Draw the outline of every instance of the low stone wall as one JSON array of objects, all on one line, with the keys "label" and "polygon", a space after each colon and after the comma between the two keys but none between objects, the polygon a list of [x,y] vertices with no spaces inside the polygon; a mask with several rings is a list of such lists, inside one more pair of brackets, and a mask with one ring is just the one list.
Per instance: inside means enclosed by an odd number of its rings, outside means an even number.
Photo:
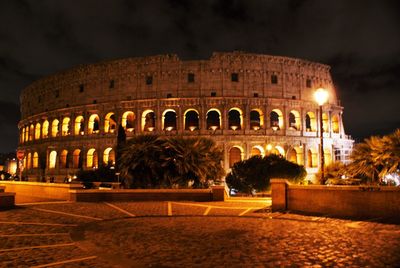
[{"label": "low stone wall", "polygon": [[7,192],[16,192],[17,203],[26,202],[25,200],[41,201],[66,200],[84,202],[117,201],[148,201],[152,200],[163,201],[169,200],[174,201],[178,200],[199,201],[224,201],[226,197],[225,186],[214,186],[209,189],[110,189],[81,189],[81,185],[68,184],[48,183],[17,181],[0,181],[0,191],[5,187]]},{"label": "low stone wall", "polygon": [[344,217],[377,218],[391,218],[400,219],[400,188],[398,187],[341,186],[331,186],[315,185],[303,186],[290,184],[287,180],[277,179],[271,180],[272,198],[272,210],[288,210],[316,214]]},{"label": "low stone wall", "polygon": [[[70,200],[70,195],[69,190],[77,186],[70,184],[48,183],[35,182],[17,181],[0,181],[0,186],[6,186],[6,192],[15,192],[17,200],[22,200],[23,198],[35,200],[36,198],[40,198],[42,200]],[[78,186],[81,187],[81,185]]]},{"label": "low stone wall", "polygon": [[191,201],[224,201],[225,195],[225,190],[223,186],[221,187],[217,186],[210,189],[135,189],[113,190],[70,190],[70,201],[87,202],[112,201],[176,201],[180,200]]}]

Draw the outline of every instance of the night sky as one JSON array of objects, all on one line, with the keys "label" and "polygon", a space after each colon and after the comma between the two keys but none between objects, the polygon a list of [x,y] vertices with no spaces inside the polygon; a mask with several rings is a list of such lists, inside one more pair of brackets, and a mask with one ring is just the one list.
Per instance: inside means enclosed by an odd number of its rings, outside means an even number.
[{"label": "night sky", "polygon": [[19,117],[19,95],[22,89],[38,78],[82,64],[98,62],[104,60],[160,54],[175,53],[182,59],[208,59],[214,51],[228,51],[239,50],[248,52],[295,57],[332,65],[331,71],[341,103],[344,107],[344,121],[346,133],[351,135],[358,141],[373,134],[387,134],[400,126],[400,1],[377,1],[338,0],[332,1],[310,0],[210,1],[202,0],[192,1],[174,0],[168,1],[86,0],[74,1],[42,0],[1,0],[0,5],[0,152],[15,151],[18,138],[17,124]]}]

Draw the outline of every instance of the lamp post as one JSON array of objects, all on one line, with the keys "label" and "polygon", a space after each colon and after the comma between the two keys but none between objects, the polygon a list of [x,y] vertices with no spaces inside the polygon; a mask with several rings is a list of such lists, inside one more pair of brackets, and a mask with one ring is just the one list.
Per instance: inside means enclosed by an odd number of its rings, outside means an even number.
[{"label": "lamp post", "polygon": [[323,122],[322,111],[322,107],[327,101],[329,96],[327,91],[323,88],[319,88],[315,91],[314,96],[315,100],[318,104],[319,106],[320,136],[320,149],[321,177],[321,184],[324,184],[325,180],[324,171],[325,158],[324,158],[323,137]]}]

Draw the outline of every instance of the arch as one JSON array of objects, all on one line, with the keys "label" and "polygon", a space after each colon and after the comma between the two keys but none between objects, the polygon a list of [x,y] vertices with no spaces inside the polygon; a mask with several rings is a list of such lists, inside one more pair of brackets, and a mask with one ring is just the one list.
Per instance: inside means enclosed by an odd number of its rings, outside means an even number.
[{"label": "arch", "polygon": [[283,113],[278,109],[273,109],[270,113],[270,127],[274,129],[274,130],[278,130],[283,128]]},{"label": "arch", "polygon": [[293,148],[289,148],[287,152],[287,160],[289,161],[297,164],[298,162],[297,151]]},{"label": "arch", "polygon": [[33,156],[32,167],[34,168],[38,168],[39,164],[39,157],[37,152],[34,152]]},{"label": "arch", "polygon": [[43,139],[48,138],[49,128],[49,124],[48,120],[45,120],[42,125],[42,137]]},{"label": "arch", "polygon": [[155,130],[155,114],[153,110],[145,110],[142,114],[142,118],[141,123],[142,131],[146,131],[150,132],[154,130]]},{"label": "arch", "polygon": [[70,134],[69,126],[70,120],[70,118],[68,117],[64,117],[62,123],[62,136],[66,136]]},{"label": "arch", "polygon": [[184,129],[187,130],[193,131],[194,130],[199,129],[199,114],[197,110],[193,109],[189,109],[185,111],[184,116]]},{"label": "arch", "polygon": [[242,159],[242,148],[241,148],[237,146],[233,146],[229,151],[229,166],[230,168],[233,167],[234,164],[241,161]]},{"label": "arch", "polygon": [[29,141],[33,141],[35,129],[35,127],[32,123],[29,128]]},{"label": "arch", "polygon": [[66,150],[62,150],[62,151],[59,158],[59,168],[66,168],[68,167],[67,163],[68,151]]},{"label": "arch", "polygon": [[27,156],[26,170],[27,169],[31,169],[32,165],[32,154],[29,152]]},{"label": "arch", "polygon": [[94,148],[90,148],[87,153],[86,166],[88,168],[97,168],[98,166],[98,157],[97,152]]},{"label": "arch", "polygon": [[331,164],[332,163],[332,159],[331,150],[329,148],[325,148],[324,151],[324,164],[327,165]]},{"label": "arch", "polygon": [[327,113],[323,113],[322,116],[323,128],[323,132],[325,133],[329,132],[329,118]]},{"label": "arch", "polygon": [[301,122],[300,117],[300,113],[298,111],[294,110],[291,110],[289,114],[289,128],[295,130],[300,130]]},{"label": "arch", "polygon": [[206,125],[207,129],[211,129],[215,130],[217,129],[221,129],[221,112],[217,109],[213,108],[209,110],[208,111],[206,115]]},{"label": "arch", "polygon": [[104,132],[107,133],[113,133],[115,132],[117,123],[116,122],[115,115],[112,111],[105,116],[104,125]]},{"label": "arch", "polygon": [[125,111],[123,115],[121,120],[121,124],[124,129],[129,132],[131,132],[134,130],[135,120],[136,119],[135,114],[131,111]]},{"label": "arch", "polygon": [[251,152],[251,156],[262,156],[262,158],[265,154],[263,147],[259,145],[256,145],[252,147]]},{"label": "arch", "polygon": [[73,151],[72,168],[78,169],[76,168],[82,168],[82,162],[81,151],[80,149],[76,149]]},{"label": "arch", "polygon": [[271,147],[270,153],[273,154],[284,156],[285,155],[285,151],[284,151],[283,147],[282,147],[278,145],[276,146],[272,148]]},{"label": "arch", "polygon": [[254,109],[250,111],[250,128],[254,130],[257,130],[263,127],[264,119],[264,117],[262,111],[258,109]]},{"label": "arch", "polygon": [[37,122],[35,126],[35,133],[34,137],[35,135],[35,140],[36,140],[40,139],[41,133],[41,126],[39,122]]},{"label": "arch", "polygon": [[29,140],[29,126],[26,126],[25,129],[25,142],[28,142]]},{"label": "arch", "polygon": [[340,130],[339,125],[339,116],[335,114],[332,117],[332,129],[333,133],[339,133]]},{"label": "arch", "polygon": [[98,115],[97,114],[93,114],[91,115],[90,115],[88,123],[88,134],[94,134],[99,133],[100,119]]},{"label": "arch", "polygon": [[231,108],[228,112],[228,129],[237,130],[243,129],[242,128],[243,119],[242,111],[238,108]]},{"label": "arch", "polygon": [[175,110],[171,109],[168,109],[164,111],[162,115],[162,129],[167,131],[176,130],[177,126],[177,118]]},{"label": "arch", "polygon": [[59,121],[58,119],[54,119],[52,123],[51,134],[52,137],[56,137],[58,135],[59,129]]},{"label": "arch", "polygon": [[317,150],[313,149],[315,148],[311,148],[307,150],[307,167],[312,168],[314,168],[318,166],[318,159]]},{"label": "arch", "polygon": [[54,169],[56,168],[57,156],[57,152],[55,151],[51,151],[49,155],[49,169]]},{"label": "arch", "polygon": [[316,117],[314,112],[307,112],[305,118],[306,127],[306,131],[311,132],[315,132],[316,130]]},{"label": "arch", "polygon": [[20,139],[23,144],[25,141],[25,128],[23,127],[21,131],[21,135]]},{"label": "arch", "polygon": [[111,147],[104,149],[103,158],[103,163],[106,165],[115,165],[115,152]]},{"label": "arch", "polygon": [[81,115],[80,115],[75,118],[74,134],[77,135],[84,135],[84,128],[85,124],[84,123],[84,117]]}]

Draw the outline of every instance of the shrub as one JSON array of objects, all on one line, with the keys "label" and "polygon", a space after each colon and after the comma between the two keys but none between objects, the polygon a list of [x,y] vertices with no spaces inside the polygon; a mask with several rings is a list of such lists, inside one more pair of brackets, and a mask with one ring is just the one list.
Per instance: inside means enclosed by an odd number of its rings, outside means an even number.
[{"label": "shrub", "polygon": [[265,157],[254,156],[246,160],[235,163],[231,172],[227,175],[226,180],[228,187],[251,195],[255,191],[264,191],[268,189],[270,185],[270,178],[285,178],[292,182],[297,183],[304,179],[306,172],[304,167],[291,162],[278,155],[273,154]]}]

